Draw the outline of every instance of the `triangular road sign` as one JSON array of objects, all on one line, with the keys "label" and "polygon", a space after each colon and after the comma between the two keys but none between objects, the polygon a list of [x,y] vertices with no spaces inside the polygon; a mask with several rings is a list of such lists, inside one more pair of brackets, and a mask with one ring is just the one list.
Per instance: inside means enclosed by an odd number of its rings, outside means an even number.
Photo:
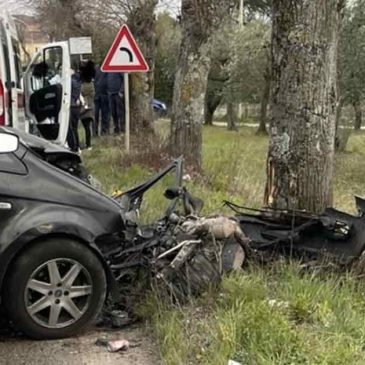
[{"label": "triangular road sign", "polygon": [[107,55],[101,68],[102,72],[123,72],[127,73],[132,72],[148,72],[149,68],[136,42],[127,25],[123,25],[117,35]]}]

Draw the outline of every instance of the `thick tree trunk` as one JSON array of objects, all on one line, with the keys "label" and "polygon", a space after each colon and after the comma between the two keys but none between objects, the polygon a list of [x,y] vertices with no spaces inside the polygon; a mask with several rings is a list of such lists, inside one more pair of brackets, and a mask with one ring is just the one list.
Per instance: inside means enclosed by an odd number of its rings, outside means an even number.
[{"label": "thick tree trunk", "polygon": [[267,134],[266,124],[267,122],[267,109],[269,101],[270,93],[271,79],[270,74],[270,70],[267,70],[267,72],[265,76],[265,81],[264,88],[261,100],[260,116],[259,127],[257,131],[257,134]]},{"label": "thick tree trunk", "polygon": [[361,129],[362,121],[362,113],[361,104],[359,100],[357,100],[353,102],[353,106],[355,114],[355,119],[354,128],[355,130],[359,130]]},{"label": "thick tree trunk", "polygon": [[184,155],[188,162],[199,169],[201,165],[202,131],[202,126],[204,122],[204,102],[207,84],[207,79],[209,70],[210,62],[206,52],[207,48],[203,47],[195,52],[189,44],[189,39],[184,38],[182,43],[178,69],[176,76],[175,83],[173,101],[171,132],[171,145],[174,156]]},{"label": "thick tree trunk", "polygon": [[182,40],[174,88],[171,127],[171,137],[170,141],[171,149],[174,155],[184,155],[189,164],[200,170],[202,158],[201,154],[202,148],[202,126],[204,122],[204,104],[207,88],[208,76],[211,64],[209,50],[209,41],[214,29],[221,21],[222,17],[217,15],[221,10],[223,15],[227,15],[229,13],[224,11],[225,5],[218,0],[182,0],[181,11]]},{"label": "thick tree trunk", "polygon": [[316,212],[321,212],[332,203],[332,185],[337,97],[337,55],[339,27],[343,5],[343,0],[325,0],[321,1],[305,0],[273,0],[272,65],[272,85],[270,129],[271,137],[267,162],[267,181],[265,195],[265,203],[275,208],[286,209],[304,209]]},{"label": "thick tree trunk", "polygon": [[238,121],[238,104],[235,104],[231,102],[228,102],[227,105],[227,126],[228,130],[234,131],[238,131],[237,125]]},{"label": "thick tree trunk", "polygon": [[150,68],[149,73],[133,73],[130,77],[130,98],[131,120],[131,129],[134,133],[141,134],[147,134],[153,132],[154,120],[154,115],[152,103],[154,95],[154,75],[156,48],[155,17],[154,13],[158,0],[142,0],[140,4],[133,9],[129,15],[128,20],[132,33],[136,39],[140,49],[146,60]]}]

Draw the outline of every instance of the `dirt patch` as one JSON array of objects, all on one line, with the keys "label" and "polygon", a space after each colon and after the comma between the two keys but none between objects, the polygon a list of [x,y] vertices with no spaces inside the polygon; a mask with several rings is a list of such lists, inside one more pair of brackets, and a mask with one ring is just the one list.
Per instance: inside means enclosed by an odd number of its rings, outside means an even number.
[{"label": "dirt patch", "polygon": [[[127,365],[157,365],[161,364],[156,345],[147,330],[142,326],[138,325],[119,331],[104,331],[96,330],[90,331],[84,335],[74,338],[52,341],[32,341],[25,338],[4,336],[0,337],[0,354],[1,364],[6,365],[47,365],[51,364],[56,365],[110,365],[114,364]],[[109,353],[105,348],[96,346],[95,343],[98,338],[119,339],[126,339],[132,344],[132,348],[126,352],[116,353]]]}]

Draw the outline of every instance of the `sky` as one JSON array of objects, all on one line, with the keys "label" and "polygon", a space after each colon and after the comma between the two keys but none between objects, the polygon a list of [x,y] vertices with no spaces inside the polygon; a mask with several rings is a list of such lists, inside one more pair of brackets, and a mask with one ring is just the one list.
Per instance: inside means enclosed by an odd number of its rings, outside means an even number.
[{"label": "sky", "polygon": [[177,16],[180,12],[181,2],[181,0],[160,0],[158,6],[158,11],[168,11],[173,15]]},{"label": "sky", "polygon": [[[158,9],[159,12],[167,10],[168,11],[173,15],[176,16],[180,13],[181,0],[159,0]],[[0,0],[0,10],[5,9],[11,12],[14,10],[19,13],[19,9],[21,13],[26,12],[26,10],[24,6],[19,6],[20,1],[14,0]]]}]

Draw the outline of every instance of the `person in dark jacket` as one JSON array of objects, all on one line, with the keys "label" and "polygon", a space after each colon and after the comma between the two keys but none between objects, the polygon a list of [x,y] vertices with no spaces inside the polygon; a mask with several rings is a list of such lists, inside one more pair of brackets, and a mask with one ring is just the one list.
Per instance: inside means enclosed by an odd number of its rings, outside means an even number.
[{"label": "person in dark jacket", "polygon": [[81,105],[80,118],[83,125],[85,131],[85,135],[86,149],[91,149],[91,131],[94,124],[95,108],[94,104],[95,98],[94,80],[96,72],[94,63],[92,61],[88,61],[80,68],[81,90],[81,95],[83,100]]},{"label": "person in dark jacket", "polygon": [[114,133],[119,134],[125,130],[125,121],[124,98],[124,75],[120,73],[109,73],[107,76],[107,89],[109,98],[110,108],[114,124]]},{"label": "person in dark jacket", "polygon": [[[96,74],[94,83],[95,89],[95,109],[94,132],[94,136],[98,136],[101,128],[101,133],[101,135],[105,135],[109,133],[109,119],[110,115],[109,102],[107,87],[107,74],[101,71],[99,65],[96,69]],[[101,113],[101,127],[100,129],[99,127],[100,115]]]},{"label": "person in dark jacket", "polygon": [[73,65],[71,69],[73,73],[71,79],[71,101],[70,118],[68,134],[67,139],[68,145],[71,150],[75,152],[79,152],[78,124],[80,117],[80,103],[81,85],[81,81],[80,76],[77,70],[77,66]]}]

